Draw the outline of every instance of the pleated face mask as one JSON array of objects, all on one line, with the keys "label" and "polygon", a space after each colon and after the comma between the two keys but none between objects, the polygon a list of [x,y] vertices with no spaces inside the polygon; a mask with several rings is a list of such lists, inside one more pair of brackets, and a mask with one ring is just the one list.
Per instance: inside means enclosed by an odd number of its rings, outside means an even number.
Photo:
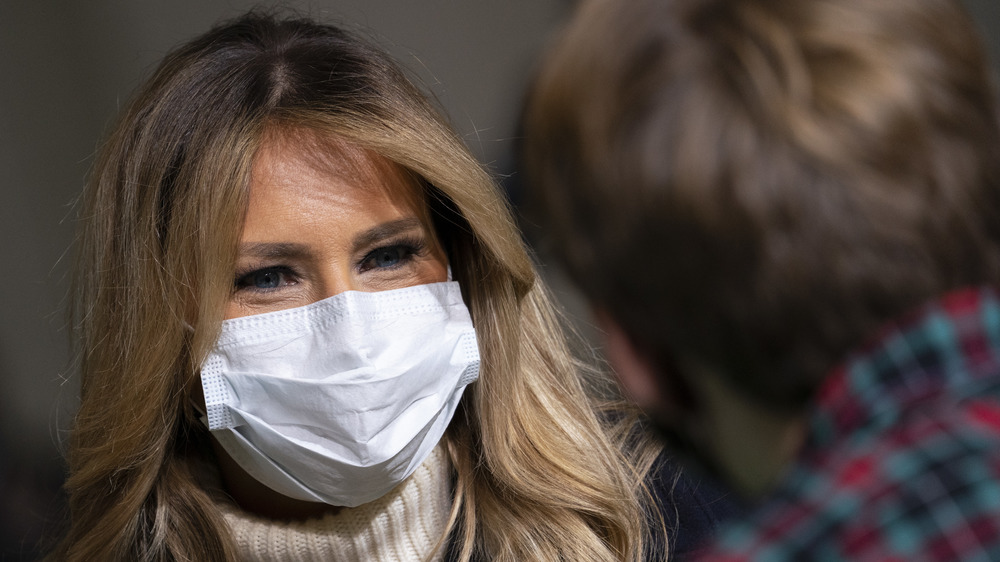
[{"label": "pleated face mask", "polygon": [[251,476],[276,491],[296,499],[353,507],[379,498],[413,473],[438,443],[453,416],[466,385],[478,379],[479,357],[475,332],[457,282],[451,281],[371,293],[349,291],[303,307],[224,321],[220,338],[202,367],[201,375],[206,404],[206,423],[224,449]]}]

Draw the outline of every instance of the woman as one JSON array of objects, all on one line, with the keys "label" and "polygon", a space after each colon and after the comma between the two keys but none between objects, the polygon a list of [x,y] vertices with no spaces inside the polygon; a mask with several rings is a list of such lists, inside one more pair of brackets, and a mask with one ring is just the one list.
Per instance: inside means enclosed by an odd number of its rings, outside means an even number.
[{"label": "woman", "polygon": [[[641,486],[656,454],[631,432],[607,427],[588,396],[503,199],[443,120],[384,54],[336,28],[251,14],[215,29],[170,54],[128,107],[100,155],[85,198],[76,309],[81,350],[82,401],[70,447],[70,530],[53,557],[68,560],[410,559],[567,560],[636,560],[663,547],[645,542],[656,510]],[[364,358],[338,356],[361,346],[407,376],[380,384],[370,367],[350,385],[333,387]],[[398,322],[416,308],[433,311],[404,329]],[[315,371],[315,378],[273,372],[287,368]],[[295,336],[287,337],[284,317],[299,322]],[[385,314],[390,319],[373,328],[371,318]]]}]

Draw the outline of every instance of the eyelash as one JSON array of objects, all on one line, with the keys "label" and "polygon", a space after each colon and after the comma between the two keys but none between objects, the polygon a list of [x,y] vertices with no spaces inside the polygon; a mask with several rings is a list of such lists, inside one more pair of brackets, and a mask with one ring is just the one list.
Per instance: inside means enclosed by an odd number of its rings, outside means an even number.
[{"label": "eyelash", "polygon": [[[362,272],[378,269],[388,270],[395,269],[410,261],[416,256],[423,256],[426,250],[426,243],[421,238],[410,238],[395,241],[378,247],[365,254],[356,264],[356,268]],[[244,291],[267,292],[276,290],[290,282],[296,282],[300,277],[293,267],[282,265],[272,266],[254,266],[237,271],[234,277],[234,292]],[[401,250],[398,264],[381,268],[365,265],[377,257],[378,253],[394,249]],[[266,272],[272,272],[282,276],[282,282],[278,287],[268,288],[255,287],[253,277]]]},{"label": "eyelash", "polygon": [[[269,292],[277,289],[291,281],[296,282],[299,277],[298,273],[291,267],[280,265],[275,266],[253,267],[238,271],[235,275],[234,282],[234,291],[244,291]],[[269,288],[260,288],[253,286],[253,276],[266,272],[271,272],[276,273],[282,276],[284,281],[279,287]]]},{"label": "eyelash", "polygon": [[[412,260],[412,258],[424,255],[426,248],[425,242],[422,239],[414,237],[397,240],[381,246],[372,250],[359,260],[356,265],[357,269],[362,272],[374,269],[394,269],[403,265]],[[401,249],[400,263],[383,268],[369,267],[364,266],[370,261],[374,260],[379,252],[383,252],[392,249]]]}]

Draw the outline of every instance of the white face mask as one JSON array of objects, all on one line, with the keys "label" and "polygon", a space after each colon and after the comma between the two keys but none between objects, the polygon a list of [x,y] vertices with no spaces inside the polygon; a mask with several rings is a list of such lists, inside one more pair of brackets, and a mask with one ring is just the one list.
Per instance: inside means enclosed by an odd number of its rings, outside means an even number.
[{"label": "white face mask", "polygon": [[345,292],[307,306],[224,321],[219,340],[203,366],[201,374],[207,410],[207,424],[226,451],[249,475],[278,492],[296,499],[353,507],[379,498],[414,472],[438,443],[453,416],[465,386],[478,379],[479,357],[474,329],[457,282],[443,282],[375,293]]}]

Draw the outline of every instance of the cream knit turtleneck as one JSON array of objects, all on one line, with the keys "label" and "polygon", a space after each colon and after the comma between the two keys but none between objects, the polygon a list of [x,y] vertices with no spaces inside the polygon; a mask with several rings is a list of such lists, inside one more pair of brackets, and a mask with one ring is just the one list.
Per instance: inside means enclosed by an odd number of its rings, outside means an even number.
[{"label": "cream knit turtleneck", "polygon": [[242,559],[251,562],[302,562],[407,561],[440,560],[446,547],[441,539],[446,527],[452,500],[449,465],[443,446],[438,446],[421,466],[405,481],[382,498],[354,508],[344,508],[334,515],[294,522],[283,522],[266,519],[248,513],[229,503],[220,503],[220,508],[235,537]]}]

